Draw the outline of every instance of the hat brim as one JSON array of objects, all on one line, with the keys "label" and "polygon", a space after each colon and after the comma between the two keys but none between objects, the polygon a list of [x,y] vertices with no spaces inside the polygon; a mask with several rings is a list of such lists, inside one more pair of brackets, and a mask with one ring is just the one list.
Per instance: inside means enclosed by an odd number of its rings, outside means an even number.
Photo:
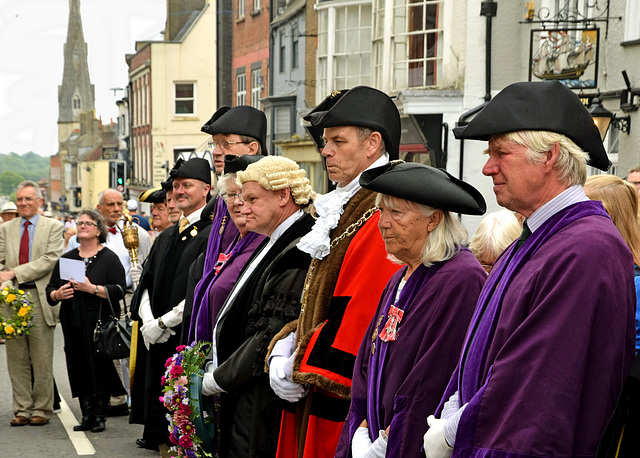
[{"label": "hat brim", "polygon": [[141,202],[152,203],[164,203],[166,196],[166,190],[161,186],[149,189],[139,194],[137,200]]},{"label": "hat brim", "polygon": [[481,193],[471,185],[454,177],[444,170],[416,163],[402,163],[392,162],[392,163],[363,172],[360,179],[360,184],[363,188],[442,210],[471,215],[483,215],[486,210],[486,203]]},{"label": "hat brim", "polygon": [[569,138],[585,152],[589,155],[588,164],[604,171],[608,170],[611,165],[598,130],[591,116],[575,93],[558,82],[535,82],[515,83],[505,88],[492,99],[476,116],[468,125],[452,129],[457,139],[468,139],[488,141],[490,136],[519,131],[546,131],[559,133]]},{"label": "hat brim", "polygon": [[236,173],[244,170],[251,164],[260,160],[265,156],[259,155],[245,155],[241,156],[231,155],[224,155],[224,174],[232,173]]}]

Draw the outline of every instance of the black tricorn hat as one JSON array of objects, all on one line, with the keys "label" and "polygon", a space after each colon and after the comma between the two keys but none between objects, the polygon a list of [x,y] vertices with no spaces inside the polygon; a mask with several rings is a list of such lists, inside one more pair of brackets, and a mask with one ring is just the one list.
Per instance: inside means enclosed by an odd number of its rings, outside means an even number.
[{"label": "black tricorn hat", "polygon": [[266,146],[267,122],[265,114],[261,111],[250,106],[243,105],[234,107],[223,106],[218,109],[207,122],[202,126],[201,131],[211,135],[220,134],[233,134],[247,136],[255,138],[260,143],[261,147],[262,155],[269,155]]},{"label": "black tricorn hat", "polygon": [[258,155],[245,155],[241,156],[231,155],[224,155],[224,174],[232,173],[236,173],[240,171],[244,171],[249,165],[259,160],[264,156]]},{"label": "black tricorn hat", "polygon": [[187,178],[200,180],[210,185],[211,183],[211,165],[206,159],[200,158],[192,158],[187,161],[173,173],[173,169],[171,177],[175,180],[177,178]]},{"label": "black tricorn hat", "polygon": [[161,186],[159,187],[151,188],[139,194],[137,200],[141,202],[154,203],[164,203],[166,196],[166,190]]},{"label": "black tricorn hat", "polygon": [[173,167],[169,172],[169,176],[166,181],[161,182],[161,187],[167,191],[171,191],[173,188],[173,178],[178,169],[182,166],[185,162],[183,158],[178,158]]},{"label": "black tricorn hat", "polygon": [[455,128],[454,133],[457,139],[471,139],[488,141],[491,135],[526,130],[535,130],[556,132],[568,137],[590,156],[587,164],[605,171],[611,166],[598,131],[590,114],[576,94],[557,81],[546,81],[544,82],[522,82],[509,85],[494,97],[467,126]]},{"label": "black tricorn hat", "polygon": [[311,133],[317,144],[322,135],[322,129],[329,127],[348,126],[355,126],[369,128],[379,132],[384,139],[387,151],[392,160],[399,158],[399,151],[401,131],[401,122],[399,113],[395,104],[388,95],[376,89],[366,86],[358,86],[349,90],[335,91],[328,96],[315,108],[303,118],[312,125]]},{"label": "black tricorn hat", "polygon": [[482,215],[486,210],[486,203],[480,192],[469,184],[454,177],[444,170],[417,163],[406,163],[402,161],[394,161],[386,165],[370,169],[362,173],[359,182],[362,187],[374,191],[432,207],[437,209],[472,215]]}]

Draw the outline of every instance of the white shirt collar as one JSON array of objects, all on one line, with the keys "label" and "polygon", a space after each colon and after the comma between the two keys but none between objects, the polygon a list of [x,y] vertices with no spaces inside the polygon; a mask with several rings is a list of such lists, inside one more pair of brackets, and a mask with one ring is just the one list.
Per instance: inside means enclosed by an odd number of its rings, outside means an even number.
[{"label": "white shirt collar", "polygon": [[189,221],[189,225],[191,225],[197,223],[200,219],[204,206],[196,210],[187,216],[183,215],[180,219],[185,218]]},{"label": "white shirt collar", "polygon": [[304,212],[300,209],[299,209],[291,215],[280,224],[273,232],[269,237],[272,243],[273,242],[277,241],[280,236],[295,223],[298,219],[304,215]]},{"label": "white shirt collar", "polygon": [[526,221],[532,233],[536,231],[545,222],[552,216],[567,207],[576,203],[589,200],[585,193],[581,185],[573,185],[548,202],[543,205],[532,214]]}]

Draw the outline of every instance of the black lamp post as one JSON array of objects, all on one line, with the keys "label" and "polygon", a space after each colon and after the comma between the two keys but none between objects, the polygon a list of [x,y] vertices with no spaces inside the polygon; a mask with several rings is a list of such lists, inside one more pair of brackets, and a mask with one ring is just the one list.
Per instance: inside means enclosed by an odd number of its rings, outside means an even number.
[{"label": "black lamp post", "polygon": [[598,93],[593,99],[588,110],[592,117],[600,133],[602,141],[604,139],[608,130],[611,125],[624,133],[630,134],[630,116],[622,117],[616,117],[616,115],[605,108],[602,104]]},{"label": "black lamp post", "polygon": [[592,101],[590,106],[588,110],[592,117],[594,122],[600,133],[602,141],[604,139],[609,127],[614,116],[614,114],[605,108],[602,104],[598,93]]}]

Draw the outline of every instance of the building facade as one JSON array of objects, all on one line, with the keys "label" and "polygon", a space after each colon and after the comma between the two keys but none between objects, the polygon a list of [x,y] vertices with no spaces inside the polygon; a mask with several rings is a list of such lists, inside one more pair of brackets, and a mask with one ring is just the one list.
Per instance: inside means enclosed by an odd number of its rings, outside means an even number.
[{"label": "building facade", "polygon": [[[199,130],[217,108],[217,93],[218,89],[216,56],[217,40],[217,19],[215,5],[205,2],[183,5],[179,2],[169,2],[167,29],[170,33],[161,41],[137,42],[136,53],[127,57],[129,68],[129,84],[128,101],[130,108],[130,171],[129,186],[131,195],[135,195],[165,180],[169,169],[179,157],[186,159],[196,156],[211,159],[207,147],[208,138]],[[179,26],[172,25],[171,20],[181,20]],[[181,10],[178,15],[176,8],[188,8],[187,12]]]}]

